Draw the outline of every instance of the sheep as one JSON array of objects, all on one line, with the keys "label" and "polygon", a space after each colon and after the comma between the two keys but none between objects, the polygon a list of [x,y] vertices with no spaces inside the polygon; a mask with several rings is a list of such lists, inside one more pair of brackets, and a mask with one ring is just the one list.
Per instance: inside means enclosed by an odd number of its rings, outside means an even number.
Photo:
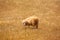
[{"label": "sheep", "polygon": [[22,22],[24,26],[33,26],[34,28],[38,28],[38,26],[39,18],[36,16],[32,16],[30,17],[29,17],[23,20]]}]

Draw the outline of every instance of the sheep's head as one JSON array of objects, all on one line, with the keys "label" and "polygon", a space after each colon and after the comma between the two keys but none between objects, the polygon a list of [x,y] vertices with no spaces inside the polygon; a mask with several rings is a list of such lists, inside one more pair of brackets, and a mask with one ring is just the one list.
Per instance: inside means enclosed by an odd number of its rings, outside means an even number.
[{"label": "sheep's head", "polygon": [[24,26],[27,26],[28,24],[27,20],[26,22],[25,20],[23,23]]}]

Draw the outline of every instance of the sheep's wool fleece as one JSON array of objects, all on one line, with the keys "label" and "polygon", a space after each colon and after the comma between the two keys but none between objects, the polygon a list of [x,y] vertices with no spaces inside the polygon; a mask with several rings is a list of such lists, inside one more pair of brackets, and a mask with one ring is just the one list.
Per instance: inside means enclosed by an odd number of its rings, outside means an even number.
[{"label": "sheep's wool fleece", "polygon": [[30,16],[32,17],[29,17],[24,20],[23,21],[23,22],[28,21],[30,23],[35,21],[33,20],[38,20],[38,17],[34,16]]}]

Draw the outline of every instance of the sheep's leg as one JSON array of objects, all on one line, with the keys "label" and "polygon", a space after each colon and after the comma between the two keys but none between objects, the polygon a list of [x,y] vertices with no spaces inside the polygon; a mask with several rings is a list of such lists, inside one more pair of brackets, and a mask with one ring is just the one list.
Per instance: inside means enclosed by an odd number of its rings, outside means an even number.
[{"label": "sheep's leg", "polygon": [[34,29],[38,29],[38,24],[34,25],[33,26]]},{"label": "sheep's leg", "polygon": [[38,29],[38,24],[34,25],[33,26],[34,29]]},{"label": "sheep's leg", "polygon": [[36,22],[33,26],[33,28],[38,29],[38,22]]},{"label": "sheep's leg", "polygon": [[35,25],[36,30],[38,27],[38,20]]},{"label": "sheep's leg", "polygon": [[38,28],[38,24],[36,24],[35,28],[36,26],[36,30]]}]

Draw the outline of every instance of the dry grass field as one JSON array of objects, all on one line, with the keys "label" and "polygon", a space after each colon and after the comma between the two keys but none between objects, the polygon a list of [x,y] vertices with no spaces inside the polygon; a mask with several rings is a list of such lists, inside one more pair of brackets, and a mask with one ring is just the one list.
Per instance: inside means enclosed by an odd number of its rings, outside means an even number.
[{"label": "dry grass field", "polygon": [[[0,0],[0,40],[60,40],[60,0]],[[39,17],[39,28],[37,29],[33,29],[29,28],[25,29],[22,23],[22,20],[30,16],[32,16],[33,15],[37,15],[35,16]]]}]

